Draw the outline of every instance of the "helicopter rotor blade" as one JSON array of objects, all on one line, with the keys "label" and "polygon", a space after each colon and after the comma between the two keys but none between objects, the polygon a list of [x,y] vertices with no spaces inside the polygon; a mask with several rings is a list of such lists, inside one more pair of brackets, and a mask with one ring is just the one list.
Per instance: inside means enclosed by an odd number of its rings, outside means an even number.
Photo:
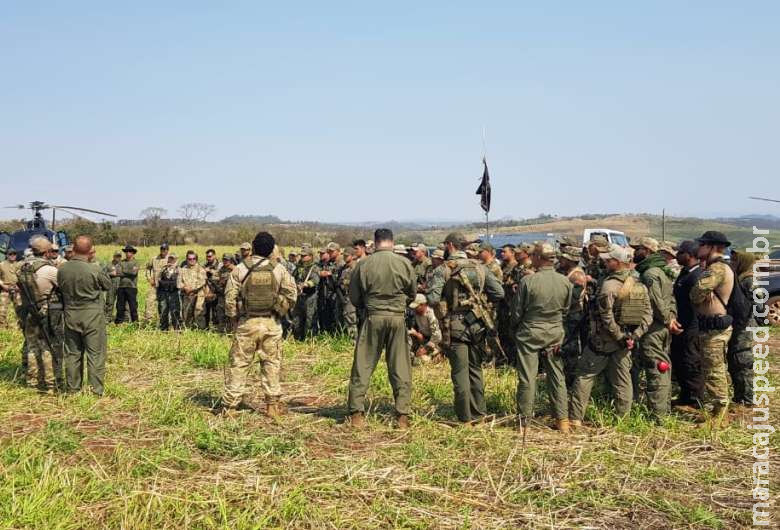
[{"label": "helicopter rotor blade", "polygon": [[52,207],[53,210],[58,211],[62,211],[67,213],[75,217],[89,221],[87,218],[77,213],[68,210],[68,209],[60,207]]},{"label": "helicopter rotor blade", "polygon": [[2,208],[17,209],[24,209],[26,208],[24,205],[20,204],[17,205],[5,206]]},{"label": "helicopter rotor blade", "polygon": [[773,199],[760,197],[752,197],[752,196],[747,198],[751,199],[769,202],[780,203],[780,200]]},{"label": "helicopter rotor blade", "polygon": [[45,205],[48,207],[59,209],[66,209],[77,210],[87,212],[113,217],[118,217],[114,214],[113,214],[96,210],[78,207],[67,206],[55,205]]}]

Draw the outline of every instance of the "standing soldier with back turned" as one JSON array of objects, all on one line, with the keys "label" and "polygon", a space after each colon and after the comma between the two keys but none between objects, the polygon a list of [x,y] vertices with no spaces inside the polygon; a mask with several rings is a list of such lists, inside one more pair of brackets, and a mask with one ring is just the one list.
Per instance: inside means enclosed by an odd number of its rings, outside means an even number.
[{"label": "standing soldier with back turned", "polygon": [[148,324],[153,320],[157,309],[157,298],[156,294],[159,276],[161,270],[167,263],[167,256],[169,252],[169,247],[167,243],[160,244],[160,250],[159,254],[147,263],[145,272],[147,280],[150,286],[146,294],[144,316],[144,322]]},{"label": "standing soldier with back turned", "polygon": [[365,318],[358,333],[349,385],[348,408],[351,415],[351,423],[355,428],[364,425],[365,397],[373,373],[384,349],[390,383],[392,387],[399,428],[404,429],[409,427],[408,415],[411,411],[412,380],[411,365],[405,320],[406,305],[415,295],[417,287],[414,271],[409,259],[393,253],[393,232],[388,229],[377,229],[374,236],[376,252],[358,264],[352,275],[350,289],[350,298],[357,310],[364,312]]},{"label": "standing soldier with back turned", "polygon": [[17,254],[15,249],[11,248],[8,251],[5,261],[0,262],[0,328],[9,328],[8,316],[9,310],[14,308],[17,298],[17,288],[19,263],[16,262]]},{"label": "standing soldier with back turned", "polygon": [[305,245],[301,250],[301,258],[293,274],[297,287],[298,295],[292,316],[294,338],[300,341],[306,339],[313,331],[317,314],[318,292],[317,288],[320,281],[319,268],[313,261],[313,250]]},{"label": "standing soldier with back turned", "polygon": [[280,377],[282,353],[282,328],[280,320],[295,303],[297,296],[296,284],[284,266],[271,258],[275,245],[275,239],[268,232],[258,232],[252,244],[252,255],[232,270],[228,280],[225,297],[226,316],[234,322],[235,333],[225,373],[225,388],[222,400],[224,409],[237,409],[244,401],[247,391],[247,377],[255,360],[259,361],[261,372],[261,385],[266,401],[266,414],[274,419],[282,413],[279,401],[281,396]]}]

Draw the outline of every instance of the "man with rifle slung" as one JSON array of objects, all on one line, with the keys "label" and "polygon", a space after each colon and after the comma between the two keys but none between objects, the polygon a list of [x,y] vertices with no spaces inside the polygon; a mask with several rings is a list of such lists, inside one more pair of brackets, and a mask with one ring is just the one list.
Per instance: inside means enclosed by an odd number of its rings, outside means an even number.
[{"label": "man with rifle slung", "polygon": [[[450,344],[446,348],[451,367],[451,373],[454,389],[454,407],[459,420],[465,423],[481,419],[486,413],[482,375],[482,356],[488,338],[492,335],[495,348],[500,346],[496,338],[496,331],[489,303],[495,304],[504,298],[504,290],[499,280],[478,261],[467,257],[464,251],[469,242],[462,233],[455,232],[448,235],[444,241],[447,267],[452,271],[442,290],[441,299],[447,307],[445,318],[448,322]],[[438,299],[428,300],[433,303],[440,303]]]},{"label": "man with rifle slung", "polygon": [[313,261],[313,251],[308,245],[301,248],[301,258],[294,272],[293,276],[296,282],[298,293],[297,301],[292,314],[293,329],[294,337],[298,340],[305,340],[312,332],[317,316],[317,290],[320,280],[320,269]]},{"label": "man with rifle slung", "polygon": [[185,264],[180,269],[178,279],[181,296],[181,308],[184,327],[188,329],[205,329],[204,310],[205,294],[204,289],[207,279],[207,274],[205,268],[199,264],[197,255],[193,250],[187,251]]},{"label": "man with rifle slung", "polygon": [[24,333],[27,344],[27,385],[52,394],[56,386],[53,340],[49,333],[48,314],[50,304],[60,304],[57,288],[57,268],[45,257],[51,246],[51,242],[43,236],[36,236],[30,242],[32,256],[23,263],[19,272],[19,286],[25,313]]}]

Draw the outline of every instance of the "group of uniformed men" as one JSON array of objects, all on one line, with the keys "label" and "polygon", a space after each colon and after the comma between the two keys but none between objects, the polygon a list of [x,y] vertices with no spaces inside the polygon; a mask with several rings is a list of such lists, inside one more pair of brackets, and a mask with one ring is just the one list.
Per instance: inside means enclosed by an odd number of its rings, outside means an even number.
[{"label": "group of uniformed men", "polygon": [[[248,367],[259,361],[269,416],[279,415],[281,344],[287,327],[299,341],[317,332],[347,332],[357,339],[347,401],[352,426],[364,424],[365,398],[371,376],[384,350],[400,428],[409,426],[413,363],[450,361],[455,413],[461,422],[474,424],[487,416],[481,367],[487,362],[517,368],[517,406],[520,426],[525,429],[534,414],[538,376],[543,370],[556,428],[564,433],[581,426],[594,383],[604,375],[618,416],[627,414],[633,401],[643,400],[658,421],[670,412],[672,406],[715,428],[728,423],[729,392],[727,368],[731,375],[736,405],[752,402],[752,344],[746,328],[756,321],[735,320],[728,310],[733,290],[740,289],[752,299],[754,261],[748,253],[733,252],[728,264],[723,253],[731,244],[722,233],[711,231],[678,246],[644,237],[627,249],[597,236],[581,249],[568,239],[559,240],[557,249],[547,242],[502,247],[500,263],[489,243],[470,242],[462,233],[452,233],[432,252],[424,245],[396,246],[391,230],[379,229],[370,243],[358,239],[346,253],[334,242],[321,251],[317,262],[309,245],[283,259],[271,235],[260,231],[252,243],[241,244],[240,256],[224,255],[221,266],[210,249],[202,266],[191,250],[181,266],[165,244],[146,269],[153,293],[147,297],[146,318],[153,318],[152,307],[158,306],[161,327],[220,325],[234,334],[222,405],[227,412],[246,404]],[[71,296],[86,298],[91,312],[96,291],[115,291],[116,321],[123,322],[126,305],[134,321],[138,267],[133,246],[126,246],[124,261],[116,257],[100,280]],[[58,275],[55,260],[46,258],[51,243],[32,244],[32,272],[37,291],[31,297],[40,300],[50,297]],[[46,351],[48,339],[38,330],[38,316],[23,319],[28,350],[45,376],[33,383],[49,388],[55,384]],[[15,295],[14,253],[0,266],[3,300]],[[49,298],[47,319],[56,319],[57,303]],[[672,376],[680,387],[677,399],[672,402]],[[76,262],[87,261],[81,247]],[[102,381],[92,387],[102,394]],[[109,294],[103,304],[113,305]]]}]

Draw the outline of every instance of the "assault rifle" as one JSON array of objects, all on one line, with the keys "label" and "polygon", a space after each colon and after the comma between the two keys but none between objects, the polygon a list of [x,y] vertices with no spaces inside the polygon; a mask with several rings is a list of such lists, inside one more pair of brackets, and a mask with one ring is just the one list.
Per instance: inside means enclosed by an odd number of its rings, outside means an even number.
[{"label": "assault rifle", "polygon": [[486,345],[488,349],[495,348],[506,361],[507,357],[498,339],[497,328],[492,313],[492,309],[484,293],[477,293],[464,270],[459,270],[458,277],[461,283],[466,289],[470,298],[461,304],[466,305],[477,320],[482,322],[486,329]]}]

